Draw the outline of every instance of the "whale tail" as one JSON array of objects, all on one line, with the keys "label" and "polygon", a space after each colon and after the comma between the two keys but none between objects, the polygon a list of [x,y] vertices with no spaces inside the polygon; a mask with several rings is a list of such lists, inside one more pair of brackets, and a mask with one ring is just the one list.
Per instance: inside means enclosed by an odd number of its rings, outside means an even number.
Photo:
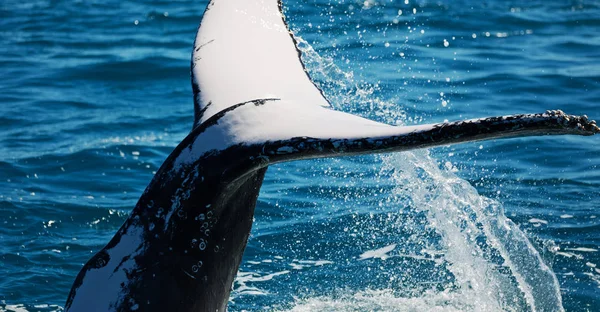
[{"label": "whale tail", "polygon": [[276,98],[301,102],[308,106],[330,107],[319,88],[315,86],[308,75],[300,58],[300,52],[296,46],[294,37],[288,29],[283,16],[281,3],[276,0],[228,0],[226,1],[212,1],[208,4],[197,33],[192,54],[191,77],[194,94],[195,116],[194,128],[214,115],[234,105],[256,99]]},{"label": "whale tail", "polygon": [[86,263],[75,280],[65,306],[66,311],[127,311],[132,310],[225,311],[231,286],[241,260],[251,228],[256,200],[268,164],[300,159],[399,151],[494,138],[539,135],[567,134],[590,135],[600,132],[596,123],[583,116],[570,116],[560,111],[478,119],[429,125],[395,127],[331,109],[319,88],[313,84],[304,68],[294,42],[281,13],[281,4],[274,0],[213,0],[207,7],[195,41],[192,57],[192,85],[194,93],[195,119],[192,131],[175,149],[157,172],[128,219],[108,244]]},{"label": "whale tail", "polygon": [[567,134],[589,135],[600,132],[594,121],[588,121],[587,117],[570,116],[558,111],[551,111],[541,114],[532,114],[487,118],[457,122],[405,127],[394,127],[330,109],[330,105],[320,90],[311,80],[304,67],[293,36],[286,25],[280,2],[269,0],[229,0],[225,1],[211,1],[206,10],[195,40],[192,56],[192,83],[194,94],[195,116],[194,129],[206,122],[221,124],[228,144],[263,144],[268,151],[269,163],[307,158],[399,151],[487,139],[506,137]]},{"label": "whale tail", "polygon": [[263,165],[303,159],[404,151],[459,143],[502,138],[549,135],[591,135],[600,133],[600,129],[593,120],[588,120],[587,116],[568,115],[559,110],[549,111],[538,114],[524,114],[476,119],[435,124],[408,126],[392,126],[349,114],[318,106],[273,98],[244,102],[230,107],[213,116],[199,126],[190,136],[194,136],[212,129],[218,129],[220,141],[209,143],[198,137],[197,144],[190,145],[189,150],[190,154],[184,154],[187,163],[191,163],[205,152],[217,150],[222,151],[233,146],[259,147],[254,155],[268,160]]}]

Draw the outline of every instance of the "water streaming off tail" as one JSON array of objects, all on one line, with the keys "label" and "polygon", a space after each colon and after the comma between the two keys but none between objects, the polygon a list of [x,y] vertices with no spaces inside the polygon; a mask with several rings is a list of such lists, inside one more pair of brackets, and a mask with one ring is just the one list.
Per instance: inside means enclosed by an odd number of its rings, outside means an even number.
[{"label": "water streaming off tail", "polygon": [[[388,155],[378,158],[383,164],[380,178],[389,180],[393,187],[390,197],[399,217],[384,225],[398,229],[398,233],[410,233],[409,237],[399,239],[398,247],[394,244],[383,250],[382,260],[386,257],[401,257],[422,262],[426,266],[434,265],[434,271],[445,272],[434,276],[447,276],[446,280],[438,280],[434,277],[427,281],[421,275],[418,282],[408,280],[389,289],[345,290],[333,296],[313,296],[308,298],[298,299],[291,311],[308,311],[316,309],[326,311],[419,311],[423,310],[444,311],[564,311],[557,278],[519,227],[504,215],[502,204],[495,200],[479,195],[476,189],[455,174],[456,169],[450,163],[434,159],[427,150]],[[346,73],[335,66],[331,60],[319,56],[306,41],[298,38],[299,46],[303,53],[303,58],[313,77],[318,81],[324,81],[327,94],[337,108],[348,111],[361,112],[359,106],[367,106],[385,112],[376,117],[390,123],[403,124],[407,116],[393,104],[371,97],[371,86],[356,83],[350,73]],[[378,250],[367,253],[367,257],[377,254]],[[397,274],[402,271],[403,267],[394,268]]]},{"label": "water streaming off tail", "polygon": [[562,311],[562,305],[558,282],[553,272],[545,263],[522,231],[509,219],[503,213],[500,202],[479,195],[473,187],[450,171],[447,166],[439,166],[426,150],[385,157],[385,164],[395,169],[394,179],[397,184],[396,192],[410,201],[413,208],[424,211],[431,227],[440,235],[439,251],[443,253],[448,268],[454,277],[456,297],[474,304],[473,309],[520,311],[526,310],[543,311]]}]

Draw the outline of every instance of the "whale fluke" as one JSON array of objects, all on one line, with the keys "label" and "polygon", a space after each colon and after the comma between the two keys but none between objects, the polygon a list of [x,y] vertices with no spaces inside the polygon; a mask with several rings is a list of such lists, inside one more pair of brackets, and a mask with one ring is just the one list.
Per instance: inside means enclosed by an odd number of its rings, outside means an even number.
[{"label": "whale fluke", "polygon": [[268,164],[304,159],[402,151],[466,142],[499,138],[540,135],[592,135],[600,132],[596,123],[585,116],[571,116],[560,111],[485,118],[428,125],[396,127],[333,110],[318,87],[314,85],[304,68],[293,37],[286,26],[278,0],[213,0],[207,7],[195,41],[192,56],[192,83],[195,117],[192,130],[167,158],[146,189],[129,217],[108,244],[88,261],[76,277],[65,306],[66,311],[225,311],[233,281],[239,267],[251,228],[257,198]]},{"label": "whale fluke", "polygon": [[381,130],[380,135],[360,135],[350,138],[338,138],[320,139],[301,137],[266,144],[275,147],[270,149],[270,153],[276,156],[272,159],[271,163],[301,159],[392,152],[399,152],[422,148],[501,138],[548,135],[579,135],[588,136],[600,133],[600,129],[593,120],[589,122],[586,116],[577,116],[565,114],[559,110],[538,114],[525,114],[485,118],[419,126],[399,127],[398,134],[386,135]]},{"label": "whale fluke", "polygon": [[276,98],[284,100],[292,100],[307,106],[330,107],[329,103],[310,79],[300,58],[300,53],[295,44],[295,40],[285,22],[280,1],[276,0],[221,0],[210,2],[206,9],[195,39],[192,55],[191,75],[195,109],[194,127],[207,120],[213,115],[233,105],[256,99]]}]

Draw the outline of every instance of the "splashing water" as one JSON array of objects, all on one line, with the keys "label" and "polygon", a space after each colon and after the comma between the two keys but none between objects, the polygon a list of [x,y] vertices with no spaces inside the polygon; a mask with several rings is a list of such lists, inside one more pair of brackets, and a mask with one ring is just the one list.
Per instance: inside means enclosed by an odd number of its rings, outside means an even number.
[{"label": "splashing water", "polygon": [[[466,181],[455,175],[451,166],[440,166],[427,150],[382,156],[384,172],[392,172],[393,194],[402,212],[413,216],[400,218],[398,226],[403,227],[415,222],[414,215],[423,214],[427,221],[427,231],[412,234],[410,240],[423,248],[423,253],[441,255],[436,265],[439,270],[448,270],[452,279],[450,284],[441,283],[442,287],[426,289],[416,294],[408,289],[399,296],[397,290],[387,289],[381,290],[347,291],[335,296],[316,296],[297,300],[291,311],[308,311],[316,309],[323,311],[418,311],[422,310],[449,311],[564,311],[558,281],[553,271],[546,265],[538,252],[518,226],[504,215],[502,205],[498,201],[482,196]],[[346,111],[354,111],[356,107],[348,107],[347,103],[359,103],[384,112],[379,118],[393,123],[402,124],[407,115],[392,104],[372,97],[373,86],[355,83],[352,73],[346,73],[334,65],[332,60],[319,56],[311,46],[301,38],[297,37],[304,61],[314,79],[320,82],[322,88],[335,90],[328,97],[334,105]]]},{"label": "splashing water", "polygon": [[474,299],[477,303],[476,308],[488,311],[500,311],[505,310],[562,311],[562,301],[557,280],[553,272],[543,261],[524,233],[509,219],[503,213],[501,205],[496,201],[482,196],[467,182],[446,169],[441,169],[427,151],[420,151],[385,157],[386,165],[396,169],[395,180],[398,185],[395,192],[409,197],[413,208],[423,210],[426,214],[430,224],[442,238],[442,250],[449,269],[455,278],[454,285],[457,289],[458,294]]}]

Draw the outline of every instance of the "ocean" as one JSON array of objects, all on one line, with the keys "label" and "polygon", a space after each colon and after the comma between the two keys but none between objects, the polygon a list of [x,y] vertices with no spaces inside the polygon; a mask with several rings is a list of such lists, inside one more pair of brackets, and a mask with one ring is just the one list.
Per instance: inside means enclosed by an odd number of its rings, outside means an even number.
[{"label": "ocean", "polygon": [[[229,311],[600,311],[600,137],[559,136],[521,138],[471,143],[403,153],[292,162],[269,167],[257,204],[253,229],[230,298]],[[0,10],[0,311],[61,311],[75,277],[82,265],[114,235],[163,161],[191,129],[194,114],[189,69],[193,41],[207,1],[124,1],[2,0]],[[558,109],[600,120],[600,1],[415,1],[283,0],[286,18],[297,39],[308,72],[336,109],[395,125],[419,124]]]}]

